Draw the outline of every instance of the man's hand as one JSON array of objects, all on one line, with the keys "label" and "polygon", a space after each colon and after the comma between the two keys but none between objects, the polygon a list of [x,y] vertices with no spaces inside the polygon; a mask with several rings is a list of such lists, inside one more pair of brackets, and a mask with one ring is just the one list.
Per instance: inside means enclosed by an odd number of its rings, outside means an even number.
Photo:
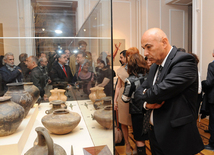
[{"label": "man's hand", "polygon": [[155,103],[156,104],[151,104],[147,103],[146,106],[147,109],[157,109],[161,107],[165,102],[164,100],[161,104]]}]

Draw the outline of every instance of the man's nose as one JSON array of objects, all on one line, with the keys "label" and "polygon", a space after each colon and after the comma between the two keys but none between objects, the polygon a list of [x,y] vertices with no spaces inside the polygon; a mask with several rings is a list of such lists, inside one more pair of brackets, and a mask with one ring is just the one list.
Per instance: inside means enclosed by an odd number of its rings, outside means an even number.
[{"label": "man's nose", "polygon": [[145,48],[144,52],[144,56],[148,56],[148,52]]}]

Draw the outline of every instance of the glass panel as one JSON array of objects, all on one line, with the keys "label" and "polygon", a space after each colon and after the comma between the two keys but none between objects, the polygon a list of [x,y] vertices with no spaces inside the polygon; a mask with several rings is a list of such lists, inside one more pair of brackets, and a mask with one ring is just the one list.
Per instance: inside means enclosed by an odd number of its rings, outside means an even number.
[{"label": "glass panel", "polygon": [[[97,4],[78,31],[78,24],[77,7],[80,3],[77,1],[64,1],[20,0],[16,3],[14,2],[9,5],[5,2],[1,3],[12,12],[5,14],[6,10],[0,11],[0,19],[2,19],[2,23],[0,23],[0,45],[0,54],[3,55],[9,52],[14,54],[15,65],[19,65],[19,54],[26,53],[30,56],[36,56],[40,58],[45,54],[48,60],[47,70],[51,83],[46,78],[45,94],[41,101],[40,110],[49,102],[48,99],[51,95],[50,90],[55,88],[64,89],[66,90],[65,94],[70,107],[77,105],[81,112],[81,115],[87,128],[79,128],[85,131],[94,145],[85,145],[85,141],[79,148],[73,148],[74,154],[84,154],[81,149],[94,146],[98,147],[108,145],[107,151],[113,152],[113,117],[111,103],[112,105],[112,73],[111,28],[111,0],[97,0]],[[60,56],[62,51],[69,51],[69,63],[66,65],[70,66],[73,77],[67,84],[60,81],[55,81],[51,74],[57,59],[56,55]],[[59,140],[59,146],[66,137],[72,141],[72,134],[75,138],[84,141],[83,135],[78,138],[75,136],[80,134],[76,131],[67,135],[57,136],[51,133],[51,137],[55,140]],[[38,113],[39,123],[35,122],[34,126],[41,125],[40,112]],[[23,76],[21,82],[29,81],[29,77]],[[4,95],[4,87],[0,87],[0,95]],[[23,154],[29,149],[26,143]],[[33,144],[35,138],[27,140]],[[31,132],[36,133],[34,127]],[[65,151],[70,154],[71,149]],[[28,67],[29,63],[25,61]],[[82,56],[85,57],[83,61]],[[32,137],[30,133],[29,138]],[[96,98],[94,94],[96,92]]]}]

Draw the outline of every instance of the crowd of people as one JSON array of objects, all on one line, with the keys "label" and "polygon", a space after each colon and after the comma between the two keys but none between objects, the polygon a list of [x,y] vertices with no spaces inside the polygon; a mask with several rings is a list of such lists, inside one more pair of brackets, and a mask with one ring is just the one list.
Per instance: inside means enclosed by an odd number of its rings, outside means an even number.
[{"label": "crowd of people", "polygon": [[19,54],[19,59],[20,63],[16,66],[14,63],[14,57],[13,53],[6,53],[2,58],[2,65],[0,68],[0,94],[2,97],[7,90],[7,83],[24,82],[32,82],[40,91],[40,95],[41,99],[47,100],[47,96],[45,93],[45,87],[48,85],[52,85],[54,89],[55,87],[64,89],[73,87],[74,88],[83,89],[83,92],[88,95],[90,94],[90,88],[96,86],[100,87],[104,87],[106,94],[110,96],[112,91],[111,86],[111,75],[110,62],[107,53],[102,51],[97,60],[97,62],[101,62],[95,66],[97,66],[96,72],[92,64],[92,56],[90,52],[86,51],[87,42],[80,40],[78,46],[78,53],[72,53],[68,50],[58,49],[56,51],[47,53],[41,51],[38,56],[29,56],[25,53]]}]

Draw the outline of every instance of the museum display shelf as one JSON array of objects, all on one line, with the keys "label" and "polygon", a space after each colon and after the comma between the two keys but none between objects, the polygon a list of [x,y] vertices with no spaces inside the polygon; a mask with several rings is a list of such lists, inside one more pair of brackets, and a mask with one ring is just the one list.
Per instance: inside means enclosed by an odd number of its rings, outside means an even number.
[{"label": "museum display shelf", "polygon": [[25,146],[26,143],[29,135],[32,129],[38,113],[39,112],[38,105],[34,105],[34,107],[30,109],[30,110],[27,116],[23,120],[22,122],[15,133],[11,135],[2,137],[0,137],[0,154],[3,155],[20,155]]},{"label": "museum display shelf", "polygon": [[[54,143],[59,145],[64,148],[64,149],[68,155],[72,154],[73,155],[84,155],[84,148],[93,147],[103,145],[107,145],[112,155],[113,149],[113,130],[106,130],[96,122],[97,121],[92,119],[91,114],[93,114],[95,110],[91,101],[87,100],[82,100],[84,101],[66,101],[67,109],[74,112],[78,113],[81,117],[81,120],[77,127],[71,132],[67,134],[61,135],[59,135],[53,134],[49,132],[50,135],[53,140]],[[24,155],[29,149],[33,147],[35,139],[37,138],[37,134],[35,130],[36,127],[44,127],[41,121],[42,117],[46,115],[44,111],[51,109],[52,107],[53,106],[48,103],[41,103],[38,108],[38,114],[34,122],[33,126],[21,155]],[[85,103],[87,103],[86,107]],[[105,139],[104,141],[102,140]]]}]

